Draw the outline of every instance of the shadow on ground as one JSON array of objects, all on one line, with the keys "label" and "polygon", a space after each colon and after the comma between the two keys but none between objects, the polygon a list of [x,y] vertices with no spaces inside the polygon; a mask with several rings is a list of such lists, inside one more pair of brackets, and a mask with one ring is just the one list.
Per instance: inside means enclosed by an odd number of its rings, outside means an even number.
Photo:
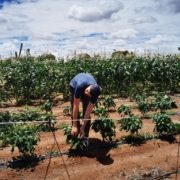
[{"label": "shadow on ground", "polygon": [[92,158],[96,158],[98,162],[99,162],[104,165],[109,165],[113,163],[114,161],[111,157],[109,153],[109,152],[112,148],[117,147],[117,144],[114,142],[108,142],[102,141],[96,138],[90,138],[89,141],[89,148],[85,150],[75,150],[71,149],[69,152],[69,156],[76,156]]}]

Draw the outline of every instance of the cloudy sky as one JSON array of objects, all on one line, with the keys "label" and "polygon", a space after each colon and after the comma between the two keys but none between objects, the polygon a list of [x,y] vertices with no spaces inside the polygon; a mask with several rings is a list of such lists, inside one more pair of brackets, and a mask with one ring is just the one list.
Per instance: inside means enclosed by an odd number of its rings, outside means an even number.
[{"label": "cloudy sky", "polygon": [[1,58],[13,56],[15,51],[19,51],[20,45],[23,42],[23,54],[28,47],[33,55],[45,53],[52,53],[59,57],[71,55],[76,51],[77,52],[98,53],[111,52],[115,50],[125,50],[125,49],[141,53],[149,51],[155,52],[178,53],[177,47],[180,47],[180,0],[98,0],[100,1],[94,0],[0,0],[0,54]]}]

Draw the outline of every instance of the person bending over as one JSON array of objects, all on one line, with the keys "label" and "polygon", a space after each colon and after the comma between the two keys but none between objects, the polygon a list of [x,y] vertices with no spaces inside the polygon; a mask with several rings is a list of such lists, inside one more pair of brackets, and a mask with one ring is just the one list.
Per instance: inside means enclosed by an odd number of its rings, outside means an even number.
[{"label": "person bending over", "polygon": [[[86,146],[90,145],[88,140],[90,127],[91,122],[90,119],[90,115],[94,107],[101,92],[101,88],[97,83],[93,76],[91,74],[87,73],[78,73],[70,82],[71,101],[72,113],[72,128],[71,135],[74,137],[78,136],[80,134],[83,139],[85,142]],[[83,118],[84,120],[82,125],[81,127],[80,122],[79,111],[80,101],[82,101],[83,114]]]}]

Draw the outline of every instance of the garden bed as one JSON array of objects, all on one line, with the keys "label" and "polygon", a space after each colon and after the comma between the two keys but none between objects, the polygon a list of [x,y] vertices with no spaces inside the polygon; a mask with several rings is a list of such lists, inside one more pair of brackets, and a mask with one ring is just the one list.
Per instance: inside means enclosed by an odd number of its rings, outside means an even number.
[{"label": "garden bed", "polygon": [[[106,180],[127,179],[161,179],[165,178],[170,179],[180,178],[180,174],[177,173],[177,165],[178,147],[179,139],[178,135],[174,136],[176,138],[171,140],[165,138],[164,140],[155,138],[146,139],[134,144],[122,141],[122,137],[128,136],[128,133],[119,130],[119,125],[116,126],[116,136],[112,143],[108,143],[102,142],[102,139],[100,135],[91,130],[90,133],[90,145],[89,150],[82,152],[73,152],[69,151],[70,145],[66,144],[66,139],[63,134],[63,132],[60,128],[63,122],[69,124],[70,116],[63,116],[63,108],[70,104],[67,102],[53,107],[53,113],[55,116],[57,121],[56,126],[58,128],[54,133],[50,132],[40,132],[40,138],[41,140],[35,150],[36,156],[24,159],[19,157],[18,148],[11,154],[11,147],[7,146],[0,149],[0,180],[20,180],[30,180],[35,179],[39,180],[43,179],[56,180],[76,179],[80,180],[91,179]],[[154,124],[151,118],[143,118],[143,127],[140,131],[140,133],[148,135],[153,133]],[[133,102],[128,99],[124,99],[115,99],[116,107],[120,106],[122,104],[132,105],[134,107],[132,111],[135,115],[140,115],[140,114]],[[180,107],[172,110],[174,113],[170,116],[173,122],[180,123],[180,117],[178,113],[180,112]],[[1,111],[10,110],[11,112],[15,112],[20,109],[22,110],[22,107],[8,107],[6,108],[1,108]],[[121,116],[116,112],[111,111],[110,115],[113,119],[117,119]],[[179,106],[180,103],[180,98],[177,96],[171,96]]]}]

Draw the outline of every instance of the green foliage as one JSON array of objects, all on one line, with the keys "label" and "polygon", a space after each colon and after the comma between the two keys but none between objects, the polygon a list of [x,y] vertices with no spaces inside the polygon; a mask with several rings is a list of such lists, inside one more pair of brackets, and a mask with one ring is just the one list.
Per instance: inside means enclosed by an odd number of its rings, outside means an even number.
[{"label": "green foliage", "polygon": [[[2,123],[7,122],[7,123],[11,121],[11,116],[9,112],[10,111],[6,111],[4,112],[0,112],[0,123]],[[6,131],[8,128],[8,126],[6,125],[0,125],[0,132]]]},{"label": "green foliage", "polygon": [[120,129],[121,130],[125,130],[126,132],[130,132],[132,134],[136,134],[134,133],[138,134],[138,130],[142,128],[142,121],[139,117],[132,115],[121,119],[119,122],[120,124],[121,122]]},{"label": "green foliage", "polygon": [[180,123],[176,123],[174,124],[175,128],[175,132],[176,134],[180,134]]},{"label": "green foliage", "polygon": [[160,135],[171,135],[175,132],[175,128],[174,124],[171,120],[171,119],[168,115],[163,113],[161,113],[154,115],[153,120],[153,121],[155,124],[154,131]]},{"label": "green foliage", "polygon": [[48,101],[46,102],[42,105],[41,109],[47,111],[45,112],[49,112],[52,113],[52,109],[53,105],[52,102]]},{"label": "green foliage", "polygon": [[61,75],[59,71],[60,69],[57,68],[56,62],[51,63],[51,62],[45,63],[47,62],[41,62],[33,60],[35,59],[30,58],[26,58],[19,61],[12,62],[8,64],[2,64],[2,69],[0,70],[2,75],[3,83],[4,81],[3,87],[10,92],[9,94],[15,98],[16,98],[17,104],[30,104],[32,100],[37,98],[44,99],[50,99],[53,93],[58,91],[60,87],[59,86],[59,81],[61,81]]},{"label": "green foliage", "polygon": [[34,154],[35,148],[35,144],[36,146],[39,140],[40,140],[39,136],[35,127],[19,125],[15,125],[17,126],[14,126],[6,133],[4,137],[6,142],[7,143],[11,145],[12,147],[11,151],[13,152],[16,146],[19,150],[19,152],[23,154],[24,156],[29,154],[32,155]]},{"label": "green foliage", "polygon": [[136,98],[135,98],[138,105],[138,109],[140,110],[143,115],[147,113],[149,110],[150,112],[150,104],[145,96],[143,96],[137,95]]},{"label": "green foliage", "polygon": [[98,119],[93,122],[92,121],[91,128],[97,133],[98,131],[101,135],[103,139],[103,141],[112,141],[112,136],[113,138],[116,134],[115,129],[115,124],[112,119],[104,118],[100,118],[102,119]]},{"label": "green foliage", "polygon": [[112,141],[112,136],[113,138],[116,134],[115,129],[115,124],[112,119],[109,119],[108,116],[109,116],[108,111],[105,107],[100,107],[95,109],[94,114],[98,116],[97,121],[96,119],[93,123],[92,121],[91,128],[97,133],[98,131],[101,135],[103,139],[103,141]]},{"label": "green foliage", "polygon": [[[19,59],[15,61],[12,60],[0,61],[0,73],[1,85],[0,92],[9,98],[16,98],[17,103],[21,103],[30,104],[33,99],[52,99],[55,93],[62,93],[64,100],[68,100],[69,96],[69,82],[77,73],[84,72],[89,72],[94,76],[98,83],[102,88],[102,94],[107,94],[111,95],[115,94],[126,97],[129,96],[133,96],[138,93],[146,92],[150,94],[153,91],[160,91],[164,92],[168,91],[177,92],[180,88],[180,62],[177,56],[173,55],[162,56],[158,55],[150,56],[134,56],[133,54],[127,53],[124,57],[118,56],[110,58],[92,58],[90,57],[85,60],[76,58],[70,59],[66,61],[62,60],[58,61],[41,60],[37,58],[29,57]],[[132,56],[127,60],[126,55]]]},{"label": "green foliage", "polygon": [[126,50],[124,51],[117,51],[113,52],[111,56],[113,60],[114,59],[122,59],[120,58],[127,59],[131,59],[135,57],[135,54],[133,52],[129,52]]},{"label": "green foliage", "polygon": [[112,97],[113,96],[105,96],[104,101],[103,99],[103,104],[105,108],[109,110],[112,106],[114,109],[116,105]]},{"label": "green foliage", "polygon": [[163,94],[158,93],[157,95],[156,93],[155,99],[152,103],[152,105],[155,110],[160,109],[161,113],[165,112],[167,109],[176,108],[177,108],[177,106],[175,102],[176,101],[170,100],[172,99],[168,96]]},{"label": "green foliage", "polygon": [[109,116],[108,111],[105,107],[97,107],[99,108],[95,108],[94,113],[96,116],[101,117],[108,117]]},{"label": "green foliage", "polygon": [[10,100],[9,94],[7,90],[2,86],[0,84],[0,104],[2,102],[6,102]]},{"label": "green foliage", "polygon": [[124,105],[122,105],[118,107],[117,112],[120,114],[122,114],[122,116],[128,115],[132,115],[132,113],[129,107],[130,106]]},{"label": "green foliage", "polygon": [[85,147],[83,143],[83,140],[80,136],[79,134],[77,137],[72,137],[71,135],[72,125],[65,125],[63,129],[64,133],[64,134],[66,137],[66,142],[70,144],[71,144],[71,148],[70,146],[71,149],[84,150]]},{"label": "green foliage", "polygon": [[56,57],[52,54],[42,54],[44,55],[40,55],[40,56],[36,58],[36,60],[41,61],[45,61],[49,60],[54,61],[56,60]]},{"label": "green foliage", "polygon": [[80,53],[82,54],[78,54],[75,58],[79,59],[80,60],[90,60],[91,58],[91,56],[89,54],[85,53]]},{"label": "green foliage", "polygon": [[[46,124],[41,126],[43,127],[42,130],[47,130],[47,128],[50,129],[51,125],[52,125],[56,122],[55,118],[52,113],[45,113],[40,111],[36,109],[27,109],[21,112],[17,113],[12,112],[12,113],[8,112],[0,112],[0,122],[8,123],[10,122],[18,122],[35,121],[44,121],[49,122]],[[0,129],[1,132],[8,131],[10,126],[12,126],[12,124],[11,123],[9,124],[2,125],[1,124]]]}]

